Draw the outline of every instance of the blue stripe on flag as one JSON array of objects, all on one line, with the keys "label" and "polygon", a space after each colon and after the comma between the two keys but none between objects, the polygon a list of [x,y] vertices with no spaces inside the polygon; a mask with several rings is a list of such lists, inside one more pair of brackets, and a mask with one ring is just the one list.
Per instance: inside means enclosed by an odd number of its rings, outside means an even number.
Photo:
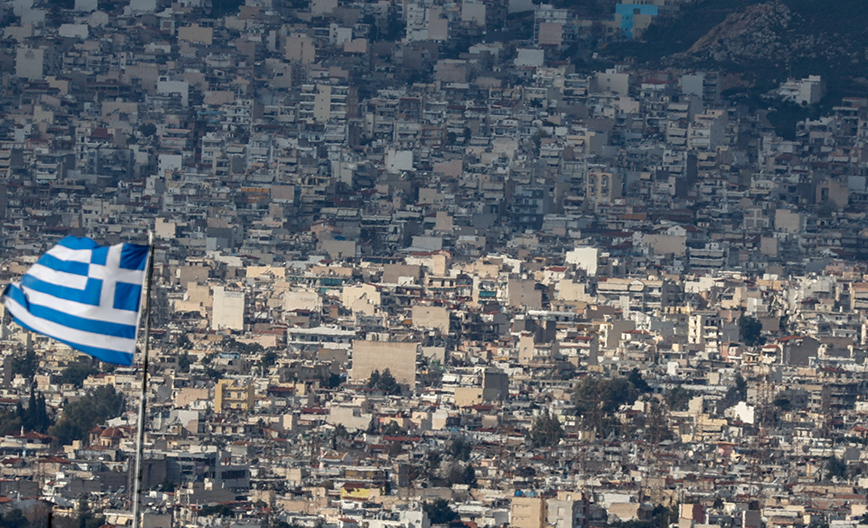
[{"label": "blue stripe on flag", "polygon": [[121,255],[120,263],[120,267],[124,269],[137,270],[145,270],[149,248],[147,246],[128,244],[124,244]]},{"label": "blue stripe on flag", "polygon": [[100,247],[92,250],[91,254],[91,258],[90,262],[94,264],[101,265],[106,265],[109,247]]},{"label": "blue stripe on flag", "polygon": [[69,249],[78,250],[91,250],[101,247],[93,240],[86,237],[81,237],[67,236],[59,242],[57,245],[65,247]]},{"label": "blue stripe on flag", "polygon": [[[133,363],[133,354],[123,352],[84,345],[67,340],[55,335],[48,335],[50,337],[75,349],[88,354],[102,361],[125,366],[131,366]],[[17,324],[31,331],[45,335],[47,335],[31,327],[13,315],[12,318]]]},{"label": "blue stripe on flag", "polygon": [[17,302],[29,312],[36,317],[78,330],[111,336],[135,339],[137,330],[135,325],[128,325],[79,317],[44,306],[31,304],[22,291],[18,288],[11,285],[5,292],[5,296]]},{"label": "blue stripe on flag", "polygon": [[81,290],[43,281],[36,278],[26,273],[22,278],[21,282],[22,286],[62,299],[76,302],[92,306],[99,306],[102,284],[102,280],[98,279],[88,279],[85,289]]},{"label": "blue stripe on flag", "polygon": [[88,276],[89,264],[84,262],[70,261],[63,260],[49,254],[46,254],[38,259],[38,264],[57,271],[84,276]]},{"label": "blue stripe on flag", "polygon": [[122,283],[117,283],[115,290],[115,294],[113,302],[114,309],[126,310],[134,312],[138,311],[142,292],[142,286],[134,284]]}]

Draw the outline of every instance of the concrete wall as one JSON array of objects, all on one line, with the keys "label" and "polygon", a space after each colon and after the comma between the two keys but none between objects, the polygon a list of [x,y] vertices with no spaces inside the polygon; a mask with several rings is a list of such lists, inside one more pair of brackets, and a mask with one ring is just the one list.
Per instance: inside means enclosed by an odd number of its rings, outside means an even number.
[{"label": "concrete wall", "polygon": [[222,286],[214,286],[212,321],[211,326],[212,330],[228,329],[242,331],[244,324],[244,317],[245,297],[244,292],[228,291]]},{"label": "concrete wall", "polygon": [[355,383],[366,382],[374,370],[382,372],[388,368],[398,383],[407,386],[414,391],[416,384],[416,370],[417,342],[392,342],[355,340],[353,344],[352,360],[353,364],[350,377],[351,381]]}]

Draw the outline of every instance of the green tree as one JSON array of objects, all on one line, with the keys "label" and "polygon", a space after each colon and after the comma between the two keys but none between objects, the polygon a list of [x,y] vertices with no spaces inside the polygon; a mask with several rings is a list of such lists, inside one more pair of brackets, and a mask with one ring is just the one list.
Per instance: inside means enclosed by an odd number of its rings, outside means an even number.
[{"label": "green tree", "polygon": [[188,353],[185,351],[179,355],[177,363],[178,367],[178,372],[184,373],[189,372],[189,368],[192,363],[192,361]]},{"label": "green tree", "polygon": [[678,519],[677,507],[667,508],[659,504],[653,509],[651,518],[646,520],[618,521],[609,524],[610,527],[621,528],[668,528],[672,523]]},{"label": "green tree", "polygon": [[87,441],[89,433],[95,426],[119,415],[125,410],[125,398],[123,394],[116,392],[113,386],[108,385],[97,388],[80,399],[66,404],[60,417],[55,425],[49,429],[49,434],[57,437],[63,445],[71,444],[73,440]]},{"label": "green tree", "polygon": [[401,393],[401,388],[392,374],[389,368],[386,368],[383,372],[380,378],[378,388],[382,390],[388,394],[396,395]]},{"label": "green tree", "polygon": [[82,498],[79,502],[78,512],[79,510],[78,521],[79,528],[101,528],[105,523],[105,517],[92,511],[89,504],[86,499]]},{"label": "green tree", "polygon": [[21,428],[21,417],[17,411],[10,411],[0,410],[0,435],[4,435],[10,433],[18,433]]},{"label": "green tree", "polygon": [[199,513],[202,516],[211,516],[215,515],[221,517],[229,517],[233,516],[233,512],[232,508],[227,505],[223,504],[215,504],[202,507]]},{"label": "green tree", "polygon": [[665,406],[657,398],[652,398],[649,404],[649,410],[645,418],[645,426],[646,432],[652,444],[658,444],[662,441],[672,439],[672,433],[669,427],[669,421]]},{"label": "green tree", "polygon": [[333,373],[327,373],[319,378],[320,380],[321,387],[325,388],[332,389],[336,388],[342,383],[343,379],[340,375]]},{"label": "green tree", "polygon": [[827,460],[826,464],[827,478],[837,477],[843,480],[847,475],[847,467],[845,459],[833,455],[829,458]]},{"label": "green tree", "polygon": [[401,392],[401,388],[392,374],[389,368],[386,368],[381,374],[379,370],[374,370],[371,375],[367,384],[367,387],[381,390],[387,394],[394,395],[399,395]]},{"label": "green tree", "polygon": [[665,397],[667,404],[672,411],[685,411],[688,407],[690,399],[694,397],[695,392],[687,389],[680,385],[677,385],[666,392]]},{"label": "green tree", "polygon": [[376,388],[379,383],[380,377],[380,373],[378,369],[372,372],[369,378],[367,385],[368,388]]},{"label": "green tree", "polygon": [[153,488],[158,491],[167,493],[171,493],[175,491],[175,483],[166,478]]},{"label": "green tree", "polygon": [[564,436],[562,427],[557,417],[551,415],[546,411],[534,421],[530,434],[530,441],[534,448],[556,446]]},{"label": "green tree", "polygon": [[138,129],[139,133],[146,137],[154,136],[157,132],[157,128],[155,124],[151,123],[146,123],[139,126]]},{"label": "green tree", "polygon": [[16,413],[20,420],[21,425],[25,430],[45,433],[52,423],[47,411],[46,401],[43,395],[32,388],[31,389],[28,405],[26,408],[19,402],[16,408]]},{"label": "green tree", "polygon": [[92,365],[84,361],[77,361],[67,365],[67,367],[61,372],[60,379],[63,384],[70,384],[78,388],[82,388],[84,380],[85,380],[92,375],[100,373],[98,369]]},{"label": "green tree", "polygon": [[456,438],[448,444],[447,452],[456,460],[465,461],[469,460],[473,448],[473,444],[461,438]]},{"label": "green tree", "polygon": [[381,434],[385,436],[407,436],[407,431],[399,426],[397,422],[391,421],[385,426],[381,428]]},{"label": "green tree", "polygon": [[390,7],[388,12],[386,26],[382,34],[383,40],[388,41],[397,41],[403,39],[405,32],[405,24],[394,7]]},{"label": "green tree", "polygon": [[262,354],[260,362],[261,362],[262,368],[266,370],[273,366],[277,360],[277,356],[276,352],[272,350],[269,350]]},{"label": "green tree", "polygon": [[784,393],[780,393],[774,398],[773,405],[778,408],[782,411],[786,412],[792,410],[792,403],[788,395]]},{"label": "green tree", "polygon": [[186,351],[192,347],[192,343],[187,334],[180,334],[175,342],[175,346],[178,350],[182,350]]},{"label": "green tree", "polygon": [[20,375],[26,379],[32,380],[38,369],[39,363],[37,356],[33,350],[29,350],[22,356],[15,356],[12,362],[12,371],[13,375]]},{"label": "green tree", "polygon": [[765,341],[764,337],[762,335],[762,322],[754,316],[741,316],[738,321],[739,332],[740,340],[748,346],[762,345]]},{"label": "green tree", "polygon": [[22,509],[15,508],[5,514],[0,514],[0,526],[7,528],[27,528],[31,525],[24,515]]},{"label": "green tree", "polygon": [[431,523],[434,524],[447,524],[459,519],[458,515],[450,506],[449,501],[437,498],[433,501],[423,503],[423,509],[428,516]]},{"label": "green tree", "polygon": [[735,383],[734,387],[737,394],[741,401],[747,400],[747,383],[745,379],[740,372],[735,375]]},{"label": "green tree", "polygon": [[337,449],[339,441],[350,437],[350,435],[346,428],[341,424],[337,424],[334,428],[331,434],[331,441],[332,449]]},{"label": "green tree", "polygon": [[476,485],[476,480],[475,471],[472,465],[456,461],[449,464],[445,474],[446,485],[451,486],[456,484],[472,486]]},{"label": "green tree", "polygon": [[627,377],[630,382],[636,389],[640,393],[646,393],[651,392],[652,389],[642,376],[638,368],[633,368]]},{"label": "green tree", "polygon": [[573,392],[573,401],[578,416],[585,427],[595,429],[599,435],[606,436],[620,426],[615,416],[616,411],[624,404],[633,403],[639,395],[637,388],[626,378],[601,378],[589,376],[580,381],[576,386]]}]

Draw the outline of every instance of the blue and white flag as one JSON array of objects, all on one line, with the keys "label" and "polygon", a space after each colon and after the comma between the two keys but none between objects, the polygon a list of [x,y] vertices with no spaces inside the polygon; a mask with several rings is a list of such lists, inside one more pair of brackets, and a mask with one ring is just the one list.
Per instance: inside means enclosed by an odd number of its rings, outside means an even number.
[{"label": "blue and white flag", "polygon": [[145,280],[149,249],[148,245],[120,244],[107,247],[100,246],[91,239],[68,236],[47,252],[26,272],[20,283],[11,283],[5,289],[2,299],[8,311],[17,323],[30,330],[53,338],[102,361],[122,365],[132,365],[136,344],[142,294]]}]

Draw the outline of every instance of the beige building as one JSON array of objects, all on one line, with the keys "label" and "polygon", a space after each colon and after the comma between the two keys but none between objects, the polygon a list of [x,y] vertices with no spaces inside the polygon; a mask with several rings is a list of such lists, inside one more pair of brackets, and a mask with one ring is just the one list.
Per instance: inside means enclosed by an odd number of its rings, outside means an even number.
[{"label": "beige building", "polygon": [[203,27],[196,24],[192,24],[194,25],[178,28],[178,40],[183,41],[207,45],[211,45],[213,41],[213,28],[209,27]]},{"label": "beige building", "polygon": [[414,306],[411,308],[412,318],[412,323],[415,328],[434,329],[440,330],[441,334],[448,334],[450,329],[450,321],[449,312],[446,307],[440,306]]},{"label": "beige building", "polygon": [[525,307],[529,309],[542,309],[542,291],[537,288],[537,284],[534,280],[510,278],[508,282],[508,304],[513,307]]},{"label": "beige building", "polygon": [[244,319],[245,297],[243,291],[236,291],[230,290],[222,286],[214,286],[212,319],[211,330],[218,330],[225,329],[242,331],[244,327]]},{"label": "beige building", "polygon": [[314,62],[315,58],[315,46],[312,38],[307,36],[291,36],[286,38],[284,50],[284,58],[289,61],[307,64]]},{"label": "beige building", "polygon": [[215,412],[220,412],[230,410],[249,411],[253,409],[255,400],[255,392],[253,384],[243,384],[237,380],[221,379],[215,386],[214,393],[214,408]]},{"label": "beige building", "polygon": [[397,382],[414,390],[416,385],[416,365],[418,344],[414,342],[394,342],[358,340],[353,342],[351,380],[356,383],[366,382],[375,370],[382,372],[388,368]]},{"label": "beige building", "polygon": [[546,501],[542,497],[522,496],[516,496],[511,499],[510,518],[510,526],[517,528],[545,528],[547,515]]},{"label": "beige building", "polygon": [[622,197],[622,179],[619,174],[597,168],[594,168],[589,171],[586,181],[586,201],[590,204],[611,204],[616,199]]}]

